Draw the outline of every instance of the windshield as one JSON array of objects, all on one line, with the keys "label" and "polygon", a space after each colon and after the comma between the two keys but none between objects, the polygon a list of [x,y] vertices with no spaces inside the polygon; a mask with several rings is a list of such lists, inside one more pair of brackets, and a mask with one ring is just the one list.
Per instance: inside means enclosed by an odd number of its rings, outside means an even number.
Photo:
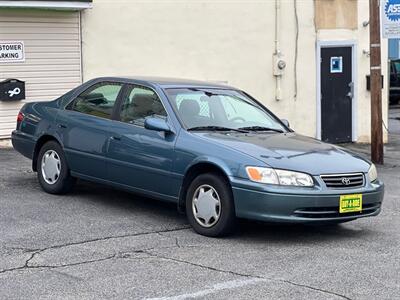
[{"label": "windshield", "polygon": [[272,116],[255,102],[238,91],[232,90],[206,89],[178,88],[174,89],[167,89],[166,91],[171,102],[177,112],[179,117],[186,127],[188,129],[208,127],[213,127],[237,129],[250,129],[252,128],[270,130],[277,132],[286,132],[287,130]]}]

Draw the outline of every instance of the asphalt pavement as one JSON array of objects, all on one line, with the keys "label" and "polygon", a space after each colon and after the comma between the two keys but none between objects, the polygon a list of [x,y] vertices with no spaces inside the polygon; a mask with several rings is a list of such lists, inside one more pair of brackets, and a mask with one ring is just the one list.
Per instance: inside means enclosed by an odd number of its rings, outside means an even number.
[{"label": "asphalt pavement", "polygon": [[[235,235],[219,239],[203,237],[193,232],[183,215],[178,213],[175,206],[137,196],[102,186],[80,181],[73,193],[63,196],[48,195],[41,190],[29,161],[11,149],[0,149],[0,299],[193,299],[398,299],[400,295],[400,140],[394,132],[386,149],[387,163],[377,169],[387,188],[382,213],[377,217],[362,219],[336,226],[320,226],[278,225],[241,221]],[[367,147],[351,145],[363,155],[368,155]],[[392,122],[397,122],[397,116],[394,112]]]}]

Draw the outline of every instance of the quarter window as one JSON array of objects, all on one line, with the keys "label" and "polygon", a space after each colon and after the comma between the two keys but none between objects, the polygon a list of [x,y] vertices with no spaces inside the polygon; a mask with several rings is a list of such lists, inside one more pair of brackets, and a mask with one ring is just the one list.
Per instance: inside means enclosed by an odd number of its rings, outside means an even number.
[{"label": "quarter window", "polygon": [[152,90],[148,88],[135,86],[130,86],[127,93],[122,105],[120,113],[120,121],[141,126],[145,125],[144,124],[144,119],[149,116],[164,118],[166,118],[167,114],[161,102],[156,93]]},{"label": "quarter window", "polygon": [[67,109],[91,115],[108,119],[111,119],[114,106],[117,98],[123,84],[115,83],[100,83],[91,87],[87,90],[81,94],[72,102],[67,106]]}]

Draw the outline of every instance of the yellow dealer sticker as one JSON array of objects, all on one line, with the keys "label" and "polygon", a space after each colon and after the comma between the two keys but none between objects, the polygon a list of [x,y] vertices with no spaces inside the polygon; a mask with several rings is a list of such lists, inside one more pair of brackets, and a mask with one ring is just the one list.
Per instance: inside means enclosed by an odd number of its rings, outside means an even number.
[{"label": "yellow dealer sticker", "polygon": [[339,211],[340,213],[357,212],[361,212],[362,210],[362,194],[353,194],[349,195],[341,195],[340,198],[340,203],[339,207],[340,207]]}]

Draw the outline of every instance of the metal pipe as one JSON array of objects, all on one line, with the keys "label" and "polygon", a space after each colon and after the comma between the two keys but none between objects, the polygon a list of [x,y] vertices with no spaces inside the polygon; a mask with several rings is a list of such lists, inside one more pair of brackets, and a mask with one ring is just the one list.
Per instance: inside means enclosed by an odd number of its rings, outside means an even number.
[{"label": "metal pipe", "polygon": [[279,54],[280,53],[279,44],[279,36],[280,34],[279,29],[280,13],[280,9],[281,3],[280,5],[280,0],[275,0],[275,54]]},{"label": "metal pipe", "polygon": [[[280,17],[281,1],[279,0],[275,0],[275,51],[274,55],[278,58],[281,54],[280,49],[280,27],[279,29],[280,21]],[[276,75],[275,78],[276,83],[275,94],[275,100],[278,101],[282,100],[281,83],[281,75]],[[274,65],[276,63],[275,59],[274,61]],[[274,68],[276,67],[275,65]]]}]

